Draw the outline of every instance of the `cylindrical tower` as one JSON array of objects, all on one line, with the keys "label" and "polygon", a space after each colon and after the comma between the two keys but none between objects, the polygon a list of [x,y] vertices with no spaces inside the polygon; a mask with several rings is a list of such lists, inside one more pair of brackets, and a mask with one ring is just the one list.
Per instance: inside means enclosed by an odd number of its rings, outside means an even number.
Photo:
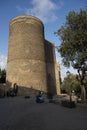
[{"label": "cylindrical tower", "polygon": [[46,92],[47,90],[46,72],[45,54],[44,45],[44,28],[43,23],[37,18],[32,16],[28,16],[27,15],[23,16],[18,16],[11,20],[10,25],[9,39],[8,52],[7,70],[7,81],[10,83],[17,83],[19,86],[24,87],[31,88],[31,87],[37,90],[41,90]]}]

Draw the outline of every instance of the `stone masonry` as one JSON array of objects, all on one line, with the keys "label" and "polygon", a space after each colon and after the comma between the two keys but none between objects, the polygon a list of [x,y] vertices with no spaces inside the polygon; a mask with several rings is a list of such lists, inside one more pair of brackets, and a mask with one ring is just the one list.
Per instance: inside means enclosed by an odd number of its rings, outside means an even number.
[{"label": "stone masonry", "polygon": [[18,16],[12,19],[10,23],[9,34],[8,54],[7,69],[7,74],[6,78],[7,82],[10,86],[11,88],[12,84],[17,83],[18,86],[20,86],[20,88],[31,88],[36,90],[40,90],[46,92],[52,93],[53,95],[58,94],[60,94],[60,90],[59,71],[59,65],[56,65],[56,62],[55,51],[53,43],[49,42],[50,41],[45,40],[44,35],[44,27],[43,23],[37,18],[32,16],[23,15],[25,16]]}]

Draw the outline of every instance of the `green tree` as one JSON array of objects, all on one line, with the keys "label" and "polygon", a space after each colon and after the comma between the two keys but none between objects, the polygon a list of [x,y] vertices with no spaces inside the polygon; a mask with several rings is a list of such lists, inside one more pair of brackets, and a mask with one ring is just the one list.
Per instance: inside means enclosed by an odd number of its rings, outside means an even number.
[{"label": "green tree", "polygon": [[54,33],[58,35],[59,35],[61,39],[61,45],[58,47],[57,48],[61,55],[63,63],[66,67],[68,67],[72,66],[73,68],[77,69],[78,75],[76,76],[78,81],[80,82],[81,91],[82,101],[84,102],[86,96],[84,80],[86,76],[87,68],[87,10],[85,9],[81,9],[80,12],[70,11],[68,15],[67,17],[66,15],[66,23],[59,28],[57,32]]},{"label": "green tree", "polygon": [[81,85],[79,83],[76,79],[76,75],[71,73],[65,77],[62,83],[61,87],[61,91],[64,92],[64,91],[68,93],[69,95],[70,93],[70,91],[74,90],[76,94],[79,94],[81,91],[79,86]]},{"label": "green tree", "polygon": [[0,83],[5,83],[6,81],[6,70],[5,69],[1,70],[0,68]]}]

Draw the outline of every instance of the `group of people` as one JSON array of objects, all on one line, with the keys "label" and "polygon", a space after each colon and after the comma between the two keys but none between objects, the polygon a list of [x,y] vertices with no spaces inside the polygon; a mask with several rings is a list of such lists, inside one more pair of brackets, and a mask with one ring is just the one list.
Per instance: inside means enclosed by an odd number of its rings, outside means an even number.
[{"label": "group of people", "polygon": [[17,95],[18,91],[18,85],[15,83],[14,82],[13,88],[12,88],[8,90],[7,91],[0,88],[0,98],[4,98],[5,96],[10,97],[10,96],[13,97]]},{"label": "group of people", "polygon": [[13,97],[17,95],[18,91],[18,85],[15,83],[14,82],[13,89],[11,89],[11,90],[7,92],[7,96],[9,96]]}]

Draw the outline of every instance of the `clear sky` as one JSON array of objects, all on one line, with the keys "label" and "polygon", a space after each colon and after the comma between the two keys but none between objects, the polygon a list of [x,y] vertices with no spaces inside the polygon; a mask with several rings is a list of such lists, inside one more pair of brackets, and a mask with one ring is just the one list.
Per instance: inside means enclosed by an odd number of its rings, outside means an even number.
[{"label": "clear sky", "polygon": [[[31,15],[35,16],[42,20],[43,24],[44,22],[45,35],[45,39],[46,39],[52,42],[57,46],[58,45],[60,45],[60,40],[58,36],[57,38],[54,34],[55,31],[60,28],[63,23],[65,23],[66,17],[67,16],[69,11],[74,10],[74,11],[78,11],[87,7],[87,0],[0,0],[0,67],[4,67],[6,66],[6,62],[8,49],[8,45],[9,27],[9,23],[12,18],[19,15],[25,15],[23,14]],[[59,55],[60,54],[57,54],[57,58],[61,66],[61,73],[62,77],[64,77],[66,73],[66,68],[61,65],[61,59]],[[74,70],[71,69],[69,70],[74,72]]]}]

